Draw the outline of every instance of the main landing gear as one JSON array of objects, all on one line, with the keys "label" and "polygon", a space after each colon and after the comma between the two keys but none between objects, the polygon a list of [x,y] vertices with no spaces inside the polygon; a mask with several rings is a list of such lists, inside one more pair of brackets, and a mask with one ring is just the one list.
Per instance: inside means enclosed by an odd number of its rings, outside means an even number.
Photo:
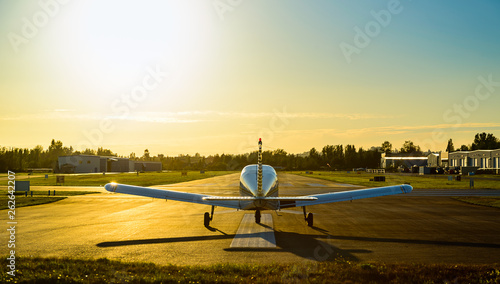
[{"label": "main landing gear", "polygon": [[212,206],[211,213],[210,215],[208,212],[205,212],[204,215],[204,225],[205,227],[209,227],[210,223],[213,219],[214,211],[215,206]]},{"label": "main landing gear", "polygon": [[306,208],[305,206],[301,207],[303,208],[303,212],[305,220],[307,223],[309,227],[313,227],[313,213],[310,213],[306,214]]}]

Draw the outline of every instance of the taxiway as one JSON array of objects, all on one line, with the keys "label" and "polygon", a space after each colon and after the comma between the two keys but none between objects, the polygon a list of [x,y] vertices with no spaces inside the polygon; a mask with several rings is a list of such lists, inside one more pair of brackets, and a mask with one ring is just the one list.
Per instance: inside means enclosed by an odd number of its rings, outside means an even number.
[{"label": "taxiway", "polygon": [[[414,191],[408,194],[313,206],[306,210],[315,213],[314,227],[307,227],[300,210],[283,212],[265,211],[272,218],[270,227],[274,232],[275,246],[259,247],[232,246],[244,217],[248,212],[216,208],[214,219],[208,228],[203,226],[203,213],[210,210],[209,206],[108,193],[102,188],[91,187],[92,191],[98,190],[103,193],[70,197],[56,203],[16,209],[17,224],[16,253],[23,256],[48,256],[82,258],[107,258],[117,260],[189,265],[217,263],[264,263],[314,261],[326,261],[341,258],[350,261],[366,262],[371,261],[418,263],[500,263],[500,209],[471,205],[450,198],[468,191]],[[280,195],[301,195],[353,189],[357,187],[288,174],[280,173]],[[238,195],[238,174],[217,177],[167,186],[169,189],[217,195]],[[0,232],[1,239],[7,240],[6,229]],[[2,247],[2,254],[7,254],[7,245]],[[269,237],[269,227],[262,233]]]}]

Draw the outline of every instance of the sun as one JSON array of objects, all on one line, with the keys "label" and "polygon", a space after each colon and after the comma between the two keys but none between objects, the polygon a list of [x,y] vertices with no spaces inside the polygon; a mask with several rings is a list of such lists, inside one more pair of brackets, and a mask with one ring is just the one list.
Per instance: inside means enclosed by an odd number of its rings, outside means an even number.
[{"label": "sun", "polygon": [[107,96],[115,96],[132,82],[137,82],[142,78],[148,68],[160,65],[164,69],[179,69],[192,64],[194,59],[199,59],[201,47],[209,45],[214,14],[213,8],[204,1],[154,1],[136,2],[116,1],[88,1],[65,6],[65,10],[61,11],[55,30],[51,30],[53,50],[49,51],[50,66],[61,74],[72,88],[76,87],[90,99],[101,99]]}]

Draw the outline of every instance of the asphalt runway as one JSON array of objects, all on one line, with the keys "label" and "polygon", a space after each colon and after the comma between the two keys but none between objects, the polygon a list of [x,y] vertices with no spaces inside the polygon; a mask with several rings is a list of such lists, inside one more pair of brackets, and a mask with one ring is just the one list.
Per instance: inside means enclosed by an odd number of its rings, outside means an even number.
[{"label": "asphalt runway", "polygon": [[[339,258],[359,262],[380,261],[388,263],[402,262],[409,263],[459,263],[482,264],[500,263],[500,209],[471,205],[452,199],[451,195],[465,193],[470,191],[414,191],[408,194],[313,206],[306,210],[314,213],[314,227],[308,227],[300,210],[282,212],[266,211],[262,213],[271,215],[276,247],[245,248],[231,246],[245,214],[254,212],[216,208],[214,219],[208,229],[203,226],[203,213],[211,210],[209,206],[108,193],[102,188],[93,187],[86,189],[103,193],[71,197],[55,203],[16,209],[16,254],[24,256],[49,256],[83,258],[106,258],[118,260],[188,265],[219,263],[271,263],[317,261],[330,261]],[[300,195],[354,189],[359,188],[316,179],[280,173],[280,195]],[[229,175],[162,187],[168,189],[219,195],[237,195],[239,174]],[[0,235],[5,244],[1,246],[1,254],[7,254],[8,231],[1,230]],[[71,188],[55,187],[60,190],[75,190]],[[484,191],[498,195],[500,191]],[[2,215],[7,219],[7,211],[3,210]],[[445,196],[435,195],[440,192],[445,192]]]}]

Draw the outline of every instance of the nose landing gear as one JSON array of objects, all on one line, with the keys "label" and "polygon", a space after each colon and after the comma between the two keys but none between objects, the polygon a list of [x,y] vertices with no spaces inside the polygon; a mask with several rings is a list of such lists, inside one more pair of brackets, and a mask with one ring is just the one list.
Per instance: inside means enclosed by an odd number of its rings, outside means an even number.
[{"label": "nose landing gear", "polygon": [[260,210],[256,210],[255,215],[255,222],[258,224],[260,224],[261,220],[261,214]]}]

